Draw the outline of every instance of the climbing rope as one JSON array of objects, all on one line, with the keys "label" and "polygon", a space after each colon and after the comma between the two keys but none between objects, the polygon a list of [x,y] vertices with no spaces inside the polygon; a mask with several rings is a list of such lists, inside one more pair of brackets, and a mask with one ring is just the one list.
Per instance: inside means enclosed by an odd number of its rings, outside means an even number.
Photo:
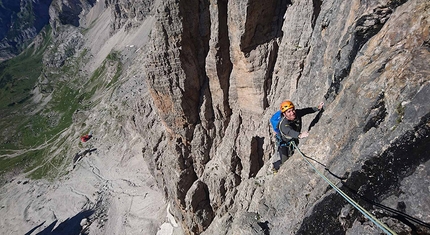
[{"label": "climbing rope", "polygon": [[340,189],[332,182],[319,171],[316,168],[306,157],[300,150],[293,141],[292,143],[293,147],[298,150],[301,156],[317,173],[320,176],[336,191],[347,201],[352,205],[376,225],[383,230],[386,234],[393,235],[397,235],[397,234],[380,221],[369,212],[362,207],[356,202],[352,199]]}]

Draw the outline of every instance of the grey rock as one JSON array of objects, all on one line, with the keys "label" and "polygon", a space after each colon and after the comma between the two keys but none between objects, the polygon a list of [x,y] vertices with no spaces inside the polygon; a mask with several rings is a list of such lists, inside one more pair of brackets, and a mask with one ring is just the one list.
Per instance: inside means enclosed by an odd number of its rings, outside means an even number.
[{"label": "grey rock", "polygon": [[[208,235],[215,231],[226,234],[233,231],[255,234],[264,232],[253,225],[247,230],[229,220],[244,221],[251,211],[259,215],[270,229],[270,234],[318,234],[316,229],[327,226],[327,234],[343,231],[354,234],[363,231],[355,221],[358,217],[336,193],[310,169],[296,153],[276,175],[267,174],[268,160],[275,151],[268,120],[283,99],[292,99],[298,107],[314,106],[325,99],[326,107],[319,121],[311,128],[311,136],[300,144],[304,152],[325,165],[338,176],[348,176],[349,187],[379,202],[394,192],[398,181],[381,173],[394,174],[401,178],[407,176],[389,167],[401,162],[383,156],[402,154],[396,148],[422,148],[426,139],[429,108],[426,96],[428,92],[428,73],[424,65],[429,62],[428,35],[424,29],[428,26],[425,16],[428,12],[428,5],[425,1],[356,3],[339,1],[280,3],[273,1],[261,3],[250,1],[241,2],[191,3],[167,1],[159,8],[148,55],[147,76],[154,103],[172,141],[169,145],[182,147],[174,154],[178,156],[177,167],[193,166],[187,170],[197,175],[186,179],[207,184],[211,204],[216,216],[207,230]],[[415,172],[416,162],[402,159],[410,172]],[[372,182],[372,177],[387,179],[384,188],[378,181]],[[425,156],[417,153],[422,162],[429,161]],[[181,190],[193,192],[193,187],[187,186]],[[314,116],[304,119],[308,126]],[[386,169],[375,167],[371,164],[385,165]],[[222,223],[231,229],[219,229]],[[167,193],[174,200],[178,194]],[[326,206],[333,206],[325,216]],[[399,233],[403,226],[394,226]],[[163,174],[164,181],[172,179]],[[380,220],[388,220],[381,213]],[[413,137],[419,133],[424,133],[421,137]],[[179,178],[176,185],[183,185]],[[185,197],[185,204],[189,203],[189,198]],[[186,210],[185,217],[191,217]]]},{"label": "grey rock", "polygon": [[[153,20],[149,41],[134,54],[124,49],[119,59],[124,65],[120,86],[106,102],[117,107],[115,118],[125,118],[118,128],[109,131],[109,120],[105,122],[104,134],[114,133],[118,136],[139,135],[145,137],[142,154],[171,208],[172,213],[180,222],[186,234],[378,234],[382,231],[352,207],[309,166],[305,158],[336,185],[397,233],[429,233],[428,196],[430,183],[428,179],[430,122],[429,81],[430,48],[429,27],[430,4],[427,0],[383,1],[199,1],[195,0],[137,1],[108,0],[103,7],[110,10],[112,22],[108,26],[110,35],[131,35],[147,18]],[[86,48],[85,35],[78,27],[90,27],[85,17],[95,1],[59,1],[51,5],[50,12],[55,46],[45,54],[44,63],[52,70],[61,68]],[[284,99],[291,99],[298,108],[315,106],[323,100],[326,104],[322,113],[305,116],[303,130],[310,130],[309,138],[300,140],[299,147],[305,157],[296,150],[294,155],[284,163],[276,175],[271,172],[270,159],[276,152],[274,138],[269,119]],[[85,110],[74,112],[73,121],[77,123],[92,115]],[[47,78],[41,78],[45,85],[52,81]]]}]

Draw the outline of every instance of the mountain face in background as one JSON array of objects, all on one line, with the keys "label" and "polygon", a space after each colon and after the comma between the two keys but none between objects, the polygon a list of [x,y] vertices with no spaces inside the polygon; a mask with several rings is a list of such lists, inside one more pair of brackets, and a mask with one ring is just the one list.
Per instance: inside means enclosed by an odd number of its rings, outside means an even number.
[{"label": "mountain face in background", "polygon": [[49,22],[49,15],[48,11],[52,0],[42,0],[38,1],[22,0],[2,0],[0,4],[0,61],[14,57],[22,51]]},{"label": "mountain face in background", "polygon": [[[84,208],[94,210],[88,230],[89,235],[140,227],[138,219],[135,224],[117,223],[123,216],[120,212],[121,198],[138,196],[132,193],[117,194],[126,187],[105,174],[113,168],[121,180],[133,186],[133,173],[125,167],[130,160],[129,153],[139,148],[138,159],[142,157],[169,209],[180,225],[174,234],[379,234],[384,232],[356,210],[324,181],[304,159],[309,161],[338,187],[398,234],[430,234],[430,147],[429,143],[430,121],[430,4],[427,0],[327,1],[249,0],[245,1],[169,0],[127,1],[123,0],[93,1],[71,1],[53,0],[49,9],[51,31],[49,45],[43,52],[41,73],[24,102],[14,102],[14,107],[27,107],[28,115],[38,115],[49,123],[45,141],[17,152],[3,150],[2,157],[11,157],[36,149],[43,149],[44,165],[52,164],[57,189],[84,176],[84,166],[70,170],[71,157],[86,148],[98,150],[84,162],[97,177],[95,193],[77,193],[74,211]],[[269,120],[285,99],[291,99],[298,109],[325,103],[324,111],[306,116],[303,120],[303,130],[309,130],[309,137],[300,141],[299,147],[306,157],[298,151],[284,163],[277,174],[272,174],[270,159],[276,153],[275,142]],[[26,209],[26,233],[32,228],[40,229],[35,221],[49,221],[41,208],[37,220],[30,216],[32,210]],[[16,170],[7,177],[31,176],[45,168],[30,164],[33,168],[23,171]],[[80,133],[91,131],[95,136],[90,145],[75,144]],[[22,142],[18,149],[25,145],[23,130],[17,130],[15,139]],[[33,48],[41,48],[43,39],[39,35],[32,43]],[[39,196],[37,200],[53,203],[54,196]],[[3,3],[3,8],[12,15],[19,10]],[[138,218],[146,213],[142,210],[126,218]],[[162,218],[150,222],[156,228],[163,222]],[[40,180],[33,179],[28,185],[43,185]],[[25,128],[35,130],[37,124],[29,122]],[[12,191],[14,181],[7,181],[6,188]],[[62,103],[58,100],[65,96],[69,102]],[[39,131],[31,134],[40,137]]]}]

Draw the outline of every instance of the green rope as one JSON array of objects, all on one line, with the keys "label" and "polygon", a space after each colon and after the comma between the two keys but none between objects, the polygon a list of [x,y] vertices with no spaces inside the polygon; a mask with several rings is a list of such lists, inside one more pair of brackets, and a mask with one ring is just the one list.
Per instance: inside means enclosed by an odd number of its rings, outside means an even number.
[{"label": "green rope", "polygon": [[315,168],[315,166],[306,159],[304,155],[296,145],[293,141],[292,145],[293,144],[294,148],[298,150],[302,157],[319,175],[334,189],[347,201],[363,214],[365,216],[380,228],[387,234],[392,235],[397,235],[397,234],[380,221],[371,214],[352,199],[347,195],[333,183],[327,178],[319,171]]}]

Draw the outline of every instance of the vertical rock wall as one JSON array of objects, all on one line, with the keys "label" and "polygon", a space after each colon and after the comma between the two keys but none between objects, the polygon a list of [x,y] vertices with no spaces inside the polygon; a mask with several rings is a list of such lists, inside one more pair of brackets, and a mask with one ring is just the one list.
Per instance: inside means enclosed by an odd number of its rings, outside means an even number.
[{"label": "vertical rock wall", "polygon": [[[323,163],[339,176],[351,176],[344,184],[375,202],[385,202],[391,205],[405,205],[408,214],[428,223],[424,208],[413,207],[409,202],[429,203],[423,195],[415,196],[397,190],[410,187],[403,180],[415,174],[417,167],[425,167],[428,157],[429,94],[429,2],[422,0],[398,1],[288,1],[284,0],[248,1],[205,0],[181,1],[162,1],[155,13],[156,21],[151,36],[145,68],[152,98],[166,132],[161,145],[152,148],[153,158],[149,159],[160,184],[165,189],[166,197],[175,204],[174,215],[182,221],[183,227],[191,233],[224,234],[307,234],[321,234],[320,227],[326,227],[323,234],[346,233],[358,234],[367,229],[378,233],[379,229],[368,223],[358,223],[363,220],[356,212],[338,218],[339,213],[348,211],[347,204],[326,186],[297,154],[286,162],[275,177],[268,171],[269,159],[274,153],[274,144],[268,120],[283,99],[291,99],[300,108],[316,105],[320,101],[326,101],[326,110],[312,129],[309,138],[301,142],[300,147],[313,158]],[[412,227],[388,212],[377,215],[398,232],[418,230],[427,231],[425,226]],[[406,167],[407,173],[390,170],[391,158],[385,156],[399,156]],[[305,128],[310,124],[314,116],[305,118]],[[412,154],[415,160],[411,161],[400,156]],[[388,179],[384,181],[371,181],[372,177]],[[391,178],[380,172],[394,172]],[[398,148],[421,150],[405,152]],[[368,210],[375,209],[369,204],[365,204]]]},{"label": "vertical rock wall", "polygon": [[[349,205],[312,171],[297,152],[273,175],[270,169],[270,158],[276,153],[269,119],[283,100],[290,99],[300,108],[314,106],[324,100],[326,104],[325,112],[304,117],[304,128],[311,131],[309,138],[302,140],[299,146],[320,170],[329,169],[332,174],[325,173],[359,203],[398,233],[409,234],[429,233],[429,163],[430,89],[429,85],[430,43],[429,29],[430,3],[426,0],[328,1],[256,0],[233,1],[223,0],[149,0],[145,1],[107,0],[93,8],[95,0],[53,1],[50,7],[51,24],[56,48],[44,57],[46,66],[61,67],[70,56],[86,45],[95,45],[92,50],[122,50],[125,71],[119,81],[140,84],[144,78],[150,91],[137,98],[132,106],[117,111],[130,113],[130,129],[137,130],[146,140],[143,155],[177,218],[187,233],[195,234],[380,234],[380,230]],[[146,39],[146,35],[138,35],[142,26],[153,23],[148,45],[135,50],[129,45],[114,47],[115,41],[135,42]],[[106,21],[95,30],[90,27],[99,15]],[[101,32],[103,40],[86,43],[84,33],[88,38],[99,39],[96,35]],[[104,56],[96,55],[101,62]]]}]

